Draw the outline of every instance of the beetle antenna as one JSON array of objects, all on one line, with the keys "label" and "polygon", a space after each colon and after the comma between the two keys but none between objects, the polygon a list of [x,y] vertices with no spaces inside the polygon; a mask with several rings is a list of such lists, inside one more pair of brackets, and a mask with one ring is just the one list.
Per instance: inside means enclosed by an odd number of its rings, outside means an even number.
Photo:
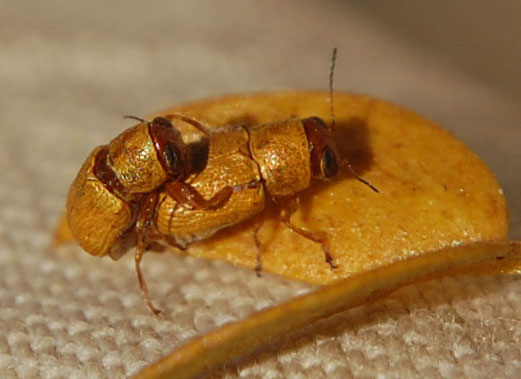
[{"label": "beetle antenna", "polygon": [[[334,72],[336,63],[337,53],[337,47],[333,47],[330,69],[329,76],[329,96],[331,119],[331,128],[334,133],[336,126],[335,115],[334,111],[333,90],[333,86]],[[359,176],[349,162],[341,159],[341,163],[348,169],[352,176],[360,182],[367,186],[372,190],[377,193],[379,193],[379,191],[373,184]]]},{"label": "beetle antenna", "polygon": [[126,119],[131,119],[142,122],[143,123],[144,123],[147,121],[143,119],[136,116],[130,115],[124,115],[123,118]]},{"label": "beetle antenna", "polygon": [[173,114],[168,114],[164,116],[166,118],[171,121],[171,120],[176,119],[180,120],[191,125],[204,134],[208,136],[212,134],[208,127],[205,126],[196,120],[193,119],[176,113],[171,113]]},{"label": "beetle antenna", "polygon": [[350,163],[345,160],[341,160],[341,164],[348,169],[351,175],[360,182],[364,184],[370,188],[372,190],[377,193],[379,193],[379,191],[373,184],[359,176],[351,165]]},{"label": "beetle antenna", "polygon": [[334,47],[332,53],[332,55],[329,76],[329,100],[330,104],[331,122],[331,128],[334,132],[336,127],[335,120],[334,106],[333,95],[333,86],[334,72],[336,63],[337,49],[338,48]]}]

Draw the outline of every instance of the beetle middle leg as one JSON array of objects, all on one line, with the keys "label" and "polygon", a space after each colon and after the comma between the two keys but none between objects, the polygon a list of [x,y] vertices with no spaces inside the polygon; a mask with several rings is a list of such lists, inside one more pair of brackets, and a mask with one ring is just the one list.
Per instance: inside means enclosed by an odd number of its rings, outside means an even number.
[{"label": "beetle middle leg", "polygon": [[314,232],[310,231],[296,225],[291,222],[291,217],[298,208],[298,197],[294,196],[290,196],[277,201],[282,203],[280,215],[282,221],[287,227],[296,233],[307,239],[320,244],[323,252],[326,263],[330,266],[331,271],[339,267],[333,263],[333,258],[329,249],[328,238],[321,232],[316,231]]}]

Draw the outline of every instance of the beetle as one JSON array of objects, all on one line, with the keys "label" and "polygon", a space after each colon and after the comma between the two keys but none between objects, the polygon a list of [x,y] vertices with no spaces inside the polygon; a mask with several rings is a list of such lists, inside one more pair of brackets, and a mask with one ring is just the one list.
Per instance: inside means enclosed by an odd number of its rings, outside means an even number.
[{"label": "beetle", "polygon": [[[378,193],[374,186],[357,175],[348,163],[340,157],[334,138],[334,121],[332,89],[332,76],[336,53],[334,49],[330,75],[331,127],[318,117],[294,118],[258,125],[234,125],[213,130],[194,119],[178,114],[167,114],[148,121],[132,116],[125,116],[140,122],[136,125],[125,130],[106,145],[95,148],[83,165],[70,188],[67,199],[67,220],[71,233],[85,251],[96,256],[108,255],[116,259],[135,246],[135,263],[139,284],[147,305],[155,314],[160,313],[152,304],[140,266],[143,255],[148,249],[159,249],[165,245],[186,249],[189,244],[209,237],[219,230],[254,217],[264,209],[268,198],[279,206],[281,219],[286,226],[303,237],[320,244],[327,264],[333,270],[337,267],[329,250],[327,237],[319,231],[310,231],[292,224],[291,216],[298,208],[298,193],[309,187],[313,179],[328,180],[336,176],[341,165],[347,167],[354,177]],[[172,124],[173,119],[191,125],[202,133],[202,139],[192,143],[184,143],[180,133]],[[262,268],[262,247],[257,235],[261,223],[256,223],[253,235],[257,253],[256,271],[259,276]]]},{"label": "beetle", "polygon": [[[173,245],[183,250],[191,243],[207,238],[219,230],[246,220],[261,212],[266,207],[266,202],[269,198],[279,206],[281,219],[288,227],[305,238],[321,244],[326,262],[332,269],[336,268],[325,237],[321,232],[312,232],[296,226],[291,221],[291,216],[298,208],[298,193],[309,187],[314,179],[329,180],[336,176],[342,163],[330,128],[318,116],[303,119],[293,118],[267,124],[230,126],[211,132],[205,166],[203,170],[190,179],[191,187],[205,196],[214,196],[218,188],[231,187],[236,183],[248,183],[241,191],[237,191],[222,207],[211,209],[188,207],[170,193],[160,190],[154,218],[157,231],[173,239]],[[256,235],[260,224],[254,226],[254,239],[258,250],[256,270],[259,275],[261,269],[261,257],[262,247]]]},{"label": "beetle", "polygon": [[[143,253],[154,237],[148,233],[154,217],[158,188],[174,198],[181,204],[188,204],[195,209],[218,209],[230,198],[234,190],[240,190],[242,186],[224,187],[210,199],[204,199],[185,179],[194,172],[189,146],[183,142],[180,134],[165,117],[157,117],[149,122],[143,122],[122,132],[108,144],[95,148],[88,157],[71,185],[67,198],[66,211],[67,221],[72,235],[85,251],[96,256],[109,255],[116,260],[132,246],[137,246],[136,265],[141,289],[146,293],[147,289],[140,270],[139,265]],[[150,308],[157,313],[147,296],[145,297]]]}]

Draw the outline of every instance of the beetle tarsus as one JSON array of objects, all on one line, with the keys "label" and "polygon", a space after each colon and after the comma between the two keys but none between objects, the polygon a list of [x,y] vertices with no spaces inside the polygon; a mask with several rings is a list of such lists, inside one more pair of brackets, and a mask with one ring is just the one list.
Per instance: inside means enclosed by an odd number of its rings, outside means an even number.
[{"label": "beetle tarsus", "polygon": [[329,251],[329,247],[324,243],[322,243],[322,249],[324,253],[326,263],[330,266],[331,271],[333,271],[340,267],[339,266],[333,263],[333,258]]}]

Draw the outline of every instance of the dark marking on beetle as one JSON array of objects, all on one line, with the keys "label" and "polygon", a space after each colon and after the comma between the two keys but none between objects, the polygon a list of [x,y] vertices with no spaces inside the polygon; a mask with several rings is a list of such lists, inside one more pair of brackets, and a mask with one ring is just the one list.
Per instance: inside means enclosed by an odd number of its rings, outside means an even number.
[{"label": "dark marking on beetle", "polygon": [[109,191],[119,197],[124,197],[128,195],[128,191],[126,189],[120,181],[117,175],[109,164],[108,159],[108,154],[109,150],[108,147],[104,147],[103,149],[99,151],[95,158],[95,163],[93,168],[93,172],[96,177],[105,187]]}]

